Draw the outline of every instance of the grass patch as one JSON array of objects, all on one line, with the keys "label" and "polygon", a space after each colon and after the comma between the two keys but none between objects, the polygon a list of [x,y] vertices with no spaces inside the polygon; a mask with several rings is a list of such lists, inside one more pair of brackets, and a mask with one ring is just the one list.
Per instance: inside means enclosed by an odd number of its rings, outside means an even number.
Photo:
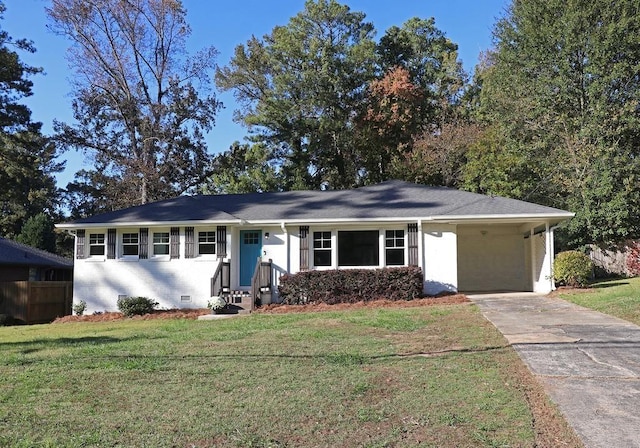
[{"label": "grass patch", "polygon": [[627,279],[618,279],[605,281],[592,284],[591,288],[582,290],[570,290],[567,292],[559,291],[559,297],[585,307],[627,320],[636,324],[640,325],[640,278],[629,278]]},{"label": "grass patch", "polygon": [[[538,431],[550,420],[540,421],[532,408],[531,391],[538,389],[512,349],[472,305],[453,305],[438,307],[372,309],[336,312],[260,315],[215,321],[161,320],[58,324],[0,328],[0,446],[101,447],[105,446],[274,447],[337,446],[395,447],[414,446],[542,446]],[[553,440],[567,446],[575,441],[561,420]]]}]

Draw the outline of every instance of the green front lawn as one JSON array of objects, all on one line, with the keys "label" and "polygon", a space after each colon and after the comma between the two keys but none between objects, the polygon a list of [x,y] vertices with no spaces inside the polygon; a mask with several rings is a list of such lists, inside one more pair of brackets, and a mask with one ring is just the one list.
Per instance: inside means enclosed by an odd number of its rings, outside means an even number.
[{"label": "green front lawn", "polygon": [[630,278],[605,281],[592,284],[590,288],[584,290],[570,291],[564,292],[560,289],[558,296],[564,299],[585,307],[627,320],[636,324],[640,325],[640,278]]},{"label": "green front lawn", "polygon": [[258,314],[217,321],[170,320],[132,320],[98,323],[73,323],[0,328],[0,446],[27,447],[214,447],[365,447],[454,446],[577,446],[576,439],[501,335],[470,304],[429,307],[372,309],[332,312],[277,315]]}]

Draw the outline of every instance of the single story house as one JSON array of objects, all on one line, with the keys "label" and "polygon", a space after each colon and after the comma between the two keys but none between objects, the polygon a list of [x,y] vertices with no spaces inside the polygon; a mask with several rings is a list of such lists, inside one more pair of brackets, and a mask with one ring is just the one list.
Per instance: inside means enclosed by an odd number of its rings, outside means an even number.
[{"label": "single story house", "polygon": [[56,225],[75,235],[74,301],[86,300],[89,312],[116,309],[117,298],[124,296],[144,296],[157,300],[162,308],[204,308],[210,296],[242,294],[267,302],[278,299],[277,285],[280,275],[305,270],[368,268],[415,265],[421,267],[424,274],[424,292],[431,295],[445,291],[531,291],[546,293],[554,289],[552,276],[554,227],[573,216],[570,212],[512,199],[482,195],[441,187],[432,187],[399,181],[389,181],[351,190],[325,191],[298,191],[225,195],[184,196],[120,210]]},{"label": "single story house", "polygon": [[31,281],[71,281],[73,273],[73,260],[69,259],[41,250],[4,238],[0,237],[0,282]]}]

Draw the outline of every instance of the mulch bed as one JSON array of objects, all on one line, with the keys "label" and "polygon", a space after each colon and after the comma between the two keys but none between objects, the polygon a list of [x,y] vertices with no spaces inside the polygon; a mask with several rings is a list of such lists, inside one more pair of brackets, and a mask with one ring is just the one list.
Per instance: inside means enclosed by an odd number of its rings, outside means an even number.
[{"label": "mulch bed", "polygon": [[[368,308],[405,308],[468,303],[468,298],[462,294],[440,296],[404,301],[379,300],[353,303],[345,303],[330,305],[324,303],[300,305],[286,305],[274,304],[263,306],[255,310],[254,313],[279,314],[299,312],[311,312],[334,311]],[[126,318],[121,312],[105,312],[97,314],[78,316],[66,316],[55,319],[53,323],[86,322],[104,322],[128,319],[140,320],[161,319],[174,319],[179,318],[196,320],[201,315],[211,314],[210,309],[184,309],[158,310],[148,314]]]}]

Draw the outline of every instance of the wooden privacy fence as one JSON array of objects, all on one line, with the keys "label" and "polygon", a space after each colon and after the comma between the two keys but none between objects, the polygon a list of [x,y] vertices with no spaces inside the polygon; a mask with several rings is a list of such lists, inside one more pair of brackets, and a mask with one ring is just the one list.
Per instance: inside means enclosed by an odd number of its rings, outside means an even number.
[{"label": "wooden privacy fence", "polygon": [[0,282],[0,314],[6,314],[27,324],[49,322],[58,317],[71,314],[73,295],[73,283],[64,281],[18,281],[16,282]]}]

